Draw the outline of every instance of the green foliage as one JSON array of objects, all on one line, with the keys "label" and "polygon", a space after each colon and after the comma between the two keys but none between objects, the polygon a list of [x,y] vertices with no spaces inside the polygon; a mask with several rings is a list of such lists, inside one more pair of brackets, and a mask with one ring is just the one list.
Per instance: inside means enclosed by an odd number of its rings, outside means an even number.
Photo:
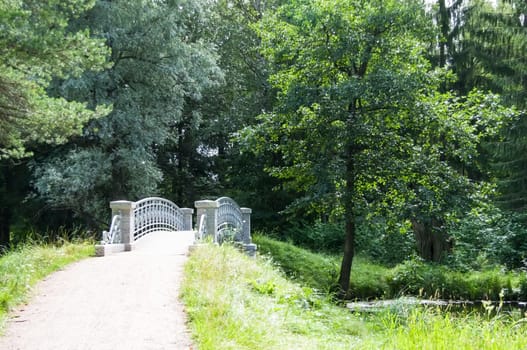
[{"label": "green foliage", "polygon": [[296,245],[304,247],[316,252],[329,252],[334,253],[341,252],[344,238],[344,228],[342,223],[322,222],[315,222],[313,225],[305,222],[292,222],[284,228],[284,232],[280,237],[287,241],[291,240]]},{"label": "green foliage", "polygon": [[127,1],[98,2],[95,7],[76,23],[77,27],[87,25],[96,36],[106,38],[112,50],[111,68],[101,72],[89,72],[77,78],[58,81],[54,87],[55,93],[69,98],[82,100],[91,105],[110,102],[114,107],[112,113],[89,124],[81,137],[74,140],[68,146],[50,154],[47,158],[35,165],[35,186],[39,194],[50,206],[70,209],[92,226],[99,227],[107,220],[107,208],[109,200],[122,199],[134,200],[157,193],[163,174],[157,162],[162,152],[167,152],[164,158],[176,167],[183,166],[179,157],[171,153],[173,148],[163,148],[169,144],[177,144],[188,128],[193,133],[199,124],[200,114],[188,106],[201,99],[204,90],[218,84],[223,77],[216,64],[216,55],[211,44],[201,39],[201,28],[207,25],[208,10],[204,1],[180,1],[164,2],[136,1],[131,3]]},{"label": "green foliage", "polygon": [[428,264],[416,258],[404,262],[393,269],[387,279],[388,284],[390,289],[388,295],[392,296],[409,295],[431,298],[474,301],[479,300],[500,300],[502,294],[505,300],[517,300],[520,295],[520,275],[512,272],[504,273],[502,269],[494,268],[479,272],[473,271],[465,273],[450,270],[443,266]]},{"label": "green foliage", "polygon": [[60,247],[52,246],[24,246],[13,251],[7,253],[0,258],[0,324],[4,321],[8,311],[25,300],[32,286],[42,278],[72,262],[86,257],[94,253],[92,244],[75,244],[67,243]]},{"label": "green foliage", "polygon": [[103,40],[90,38],[90,32],[83,28],[73,31],[68,25],[94,5],[95,0],[41,1],[3,1],[0,7],[0,21],[1,25],[0,46],[0,158],[20,158],[32,154],[27,148],[32,143],[63,144],[71,135],[80,135],[83,125],[89,120],[107,114],[110,110],[93,104],[90,111],[85,104],[58,97],[50,97],[46,90],[52,78],[62,78],[79,75],[86,70],[99,70],[107,66],[106,59],[109,52]]},{"label": "green foliage", "polygon": [[453,250],[448,260],[449,265],[457,269],[466,270],[480,270],[490,266],[503,265],[511,269],[515,269],[523,267],[526,256],[526,244],[527,234],[520,218],[517,214],[501,210],[492,205],[479,206],[470,211],[465,217],[449,226],[448,230],[454,242]]},{"label": "green foliage", "polygon": [[359,225],[356,243],[356,249],[359,254],[367,257],[379,263],[391,266],[400,263],[409,258],[416,252],[416,244],[414,234],[409,226],[408,222],[391,227],[383,220],[379,222],[363,222]]}]

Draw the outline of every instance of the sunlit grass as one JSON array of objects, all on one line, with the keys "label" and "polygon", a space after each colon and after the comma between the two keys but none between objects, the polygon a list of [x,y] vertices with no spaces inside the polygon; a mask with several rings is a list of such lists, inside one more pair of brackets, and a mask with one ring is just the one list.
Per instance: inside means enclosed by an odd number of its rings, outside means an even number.
[{"label": "sunlit grass", "polygon": [[26,246],[19,248],[0,257],[0,330],[6,318],[8,311],[15,306],[25,301],[33,285],[44,277],[70,263],[94,254],[94,248],[93,244],[74,244],[68,243],[59,247],[53,246]]},{"label": "sunlit grass", "polygon": [[314,294],[312,289],[304,288],[285,280],[268,259],[251,260],[230,247],[216,247],[212,245],[201,247],[193,252],[186,266],[182,294],[190,320],[192,332],[199,349],[322,349],[353,348],[366,330],[362,323],[345,310]]},{"label": "sunlit grass", "polygon": [[232,247],[225,246],[203,245],[194,251],[186,265],[182,295],[189,317],[189,323],[197,348],[204,350],[212,349],[416,349],[444,350],[449,349],[527,349],[527,321],[520,312],[513,317],[501,312],[496,318],[485,314],[448,312],[403,304],[377,313],[352,312],[337,305],[324,294],[315,294],[312,289],[288,280],[274,263],[266,256],[255,259],[249,259]]},{"label": "sunlit grass", "polygon": [[515,319],[503,314],[492,317],[477,313],[464,314],[440,311],[436,309],[413,308],[404,318],[392,313],[376,316],[373,322],[383,325],[378,328],[379,334],[375,337],[375,341],[370,341],[370,345],[380,349],[407,350],[419,349],[428,350],[449,350],[453,349],[460,350],[491,349],[495,350],[512,349],[527,349],[527,328],[525,318]]}]

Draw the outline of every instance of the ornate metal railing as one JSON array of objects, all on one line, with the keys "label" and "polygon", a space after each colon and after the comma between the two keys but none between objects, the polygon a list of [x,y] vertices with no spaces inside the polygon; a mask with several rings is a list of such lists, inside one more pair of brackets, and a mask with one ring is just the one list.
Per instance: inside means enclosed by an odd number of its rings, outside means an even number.
[{"label": "ornate metal railing", "polygon": [[183,214],[178,206],[169,200],[157,197],[151,197],[135,202],[135,208],[133,213],[134,217],[134,226],[133,235],[134,241],[149,233],[156,231],[177,231],[184,230]]},{"label": "ornate metal railing", "polygon": [[199,223],[198,228],[196,235],[196,239],[199,240],[201,240],[206,236],[207,232],[206,223],[207,217],[206,213],[202,215],[201,215]]},{"label": "ornate metal railing", "polygon": [[237,203],[229,197],[222,197],[216,200],[219,205],[218,209],[216,230],[217,232],[217,238],[219,243],[227,239],[235,241],[239,241],[243,227],[243,218],[241,210]]},{"label": "ornate metal railing", "polygon": [[112,244],[116,242],[120,242],[121,240],[121,216],[122,215],[118,214],[113,216],[112,221],[110,227],[110,231],[103,231],[103,240],[102,240],[104,244]]}]

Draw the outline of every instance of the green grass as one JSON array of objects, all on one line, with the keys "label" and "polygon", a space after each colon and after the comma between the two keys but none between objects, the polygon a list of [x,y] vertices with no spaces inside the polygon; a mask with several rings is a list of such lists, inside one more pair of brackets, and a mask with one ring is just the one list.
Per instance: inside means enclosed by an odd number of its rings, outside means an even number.
[{"label": "green grass", "polygon": [[[278,241],[268,237],[260,235],[255,235],[252,240],[258,245],[259,253],[272,256],[272,258],[288,276],[303,284],[321,291],[328,292],[332,290],[337,284],[339,269],[340,269],[341,257],[314,253],[289,243]],[[386,295],[389,288],[386,277],[389,275],[390,269],[381,265],[372,263],[367,259],[360,256],[356,256],[353,261],[352,274],[352,281],[350,287],[351,298],[368,299],[381,298]]]},{"label": "green grass", "polygon": [[200,350],[217,349],[405,349],[518,349],[527,348],[527,320],[519,313],[512,317],[502,314],[495,317],[473,313],[465,314],[447,312],[443,313],[438,310],[404,306],[373,314],[353,313],[346,309],[335,305],[326,297],[314,294],[313,290],[288,280],[271,260],[265,257],[249,259],[230,246],[203,245],[193,252],[185,267],[185,275],[181,293],[189,316],[189,323],[195,343]]},{"label": "green grass", "polygon": [[[481,271],[460,272],[449,269],[445,266],[424,263],[418,259],[412,259],[391,268],[372,262],[368,259],[359,255],[354,258],[352,268],[350,290],[348,297],[352,299],[367,299],[396,298],[404,295],[417,296],[425,298],[453,299],[458,300],[499,300],[500,296],[506,300],[525,300],[527,293],[527,280],[524,273],[505,271],[498,267]],[[325,292],[331,291],[336,284],[341,257],[315,253],[288,243],[275,240],[265,236],[257,235],[252,239],[258,244],[259,254],[270,255],[276,263],[288,276],[301,283],[315,289]]]},{"label": "green grass", "polygon": [[371,348],[395,350],[449,350],[453,349],[462,350],[490,349],[494,350],[513,349],[527,349],[527,327],[525,318],[514,318],[504,314],[490,318],[484,315],[476,313],[462,314],[443,312],[433,309],[414,308],[404,317],[388,313],[377,318],[374,323],[383,328],[373,340],[368,340],[363,344],[364,348]]},{"label": "green grass", "polygon": [[342,347],[351,348],[355,346],[366,330],[362,322],[356,319],[349,313],[314,294],[311,288],[302,288],[284,278],[270,260],[260,258],[256,261],[244,256],[232,247],[205,245],[193,252],[185,268],[185,276],[182,288],[182,295],[190,321],[190,325],[197,347],[202,350],[211,349],[331,349]]},{"label": "green grass", "polygon": [[94,248],[93,244],[74,244],[68,243],[59,247],[51,246],[26,246],[19,248],[0,257],[0,330],[10,309],[19,304],[25,301],[33,285],[44,277],[70,263],[94,254]]}]

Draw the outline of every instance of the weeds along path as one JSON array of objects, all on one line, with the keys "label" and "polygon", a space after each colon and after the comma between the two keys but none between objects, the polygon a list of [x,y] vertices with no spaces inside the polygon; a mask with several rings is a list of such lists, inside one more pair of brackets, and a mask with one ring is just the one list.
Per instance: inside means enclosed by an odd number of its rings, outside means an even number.
[{"label": "weeds along path", "polygon": [[131,252],[119,253],[102,258],[91,258],[74,264],[52,275],[37,285],[29,302],[13,312],[0,339],[0,350],[107,350],[128,349],[147,350],[192,349],[190,337],[187,329],[183,306],[178,299],[180,282],[187,251],[192,239],[192,232],[158,232],[150,235],[137,242],[137,248]]}]

